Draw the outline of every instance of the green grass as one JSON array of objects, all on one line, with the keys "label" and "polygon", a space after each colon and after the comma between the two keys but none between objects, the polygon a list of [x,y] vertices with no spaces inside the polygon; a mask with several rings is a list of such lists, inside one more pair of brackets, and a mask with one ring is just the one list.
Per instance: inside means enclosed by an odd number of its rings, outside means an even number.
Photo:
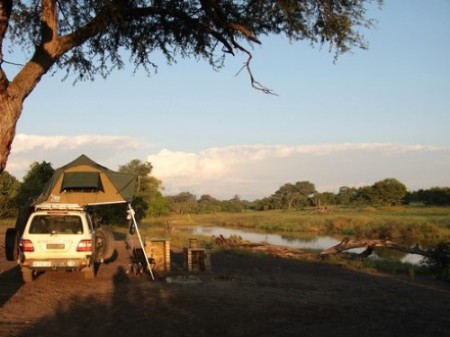
[{"label": "green grass", "polygon": [[336,207],[327,209],[324,213],[313,210],[291,211],[277,211],[230,213],[175,215],[154,219],[145,219],[143,223],[154,225],[158,223],[163,225],[169,223],[173,227],[195,225],[199,224],[206,225],[258,230],[267,232],[288,233],[293,236],[298,234],[305,235],[319,235],[350,236],[368,238],[387,238],[406,243],[414,242],[425,243],[431,243],[450,240],[450,207],[435,207],[431,208],[421,207],[363,208],[343,208]]}]

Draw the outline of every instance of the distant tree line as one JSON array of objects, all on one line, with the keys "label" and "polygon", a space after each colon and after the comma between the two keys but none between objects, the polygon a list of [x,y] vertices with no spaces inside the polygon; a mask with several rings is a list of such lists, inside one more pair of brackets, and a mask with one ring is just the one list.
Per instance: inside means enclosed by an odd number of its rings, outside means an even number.
[{"label": "distant tree line", "polygon": [[409,192],[404,184],[393,178],[389,178],[377,182],[370,186],[363,186],[358,188],[345,186],[339,188],[338,193],[326,192],[318,192],[313,183],[307,181],[297,182],[294,184],[289,183],[282,186],[272,195],[255,202],[255,210],[283,209],[290,210],[314,206],[319,208],[331,205],[354,206],[387,206],[410,205],[439,206],[450,206],[450,187],[435,187],[425,190],[422,189],[417,191]]},{"label": "distant tree line", "polygon": [[446,206],[450,205],[450,187],[434,187],[426,190],[420,189],[420,190],[408,193],[405,199],[406,203],[411,204],[417,204],[441,206]]},{"label": "distant tree line", "polygon": [[199,199],[194,195],[189,192],[183,192],[173,196],[166,196],[168,203],[171,212],[178,214],[191,214],[195,213],[200,214],[207,214],[221,212],[237,213],[247,209],[252,209],[252,203],[241,199],[237,194],[229,200],[219,200],[209,195],[202,195]]},{"label": "distant tree line", "polygon": [[[394,178],[390,178],[379,181],[370,186],[354,187],[342,186],[337,193],[329,192],[318,192],[312,182],[302,181],[282,185],[270,196],[253,201],[243,200],[237,195],[228,200],[219,200],[208,194],[201,195],[199,198],[190,192],[182,192],[176,195],[163,196],[161,192],[162,188],[162,182],[151,175],[152,167],[151,163],[134,159],[127,164],[119,167],[118,172],[137,174],[140,178],[139,191],[132,203],[137,219],[166,215],[170,213],[183,214],[230,212],[234,213],[246,210],[264,211],[269,210],[296,210],[312,207],[322,208],[335,205],[348,206],[392,206],[403,205],[450,206],[450,187],[436,187],[409,192],[404,184]],[[54,170],[49,162],[32,163],[29,170],[21,183],[6,171],[0,174],[0,217],[5,218],[16,217],[20,209],[28,206],[38,197],[53,174]],[[119,205],[94,208],[95,218],[104,223],[126,223],[126,205]]]}]

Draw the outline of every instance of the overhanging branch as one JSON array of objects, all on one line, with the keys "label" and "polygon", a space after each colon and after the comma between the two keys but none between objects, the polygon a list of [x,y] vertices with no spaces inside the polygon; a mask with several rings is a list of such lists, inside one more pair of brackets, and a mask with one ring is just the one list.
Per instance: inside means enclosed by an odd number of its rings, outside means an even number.
[{"label": "overhanging branch", "polygon": [[253,75],[251,67],[251,63],[253,56],[249,51],[236,42],[234,41],[233,43],[235,47],[236,48],[247,54],[248,57],[247,60],[242,67],[238,72],[236,76],[240,74],[240,72],[244,69],[246,69],[251,81],[251,84],[254,89],[261,91],[266,94],[268,94],[278,96],[273,90],[266,87],[259,82],[255,80],[254,76]]},{"label": "overhanging branch", "polygon": [[244,69],[246,69],[250,79],[252,87],[257,90],[261,91],[266,94],[277,95],[273,90],[266,87],[256,80],[252,72],[251,63],[253,56],[248,50],[238,43],[237,43],[232,35],[230,37],[231,31],[236,31],[242,34],[249,40],[260,44],[261,42],[253,35],[249,29],[238,23],[228,23],[214,12],[211,9],[203,0],[202,5],[204,6],[205,12],[213,22],[224,29],[224,32],[220,32],[197,19],[190,17],[184,12],[173,9],[168,9],[161,7],[151,7],[127,9],[126,15],[132,18],[153,15],[168,16],[172,18],[184,21],[189,25],[198,28],[199,30],[211,35],[224,46],[223,51],[234,56],[234,50],[236,49],[245,53],[248,57],[242,68],[238,71],[237,75]]}]

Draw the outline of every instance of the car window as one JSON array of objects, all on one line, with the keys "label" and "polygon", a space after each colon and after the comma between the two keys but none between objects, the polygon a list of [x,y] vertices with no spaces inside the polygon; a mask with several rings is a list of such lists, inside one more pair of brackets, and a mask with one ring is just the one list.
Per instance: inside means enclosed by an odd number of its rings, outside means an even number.
[{"label": "car window", "polygon": [[29,233],[34,234],[82,234],[83,230],[81,218],[79,216],[69,215],[63,215],[59,216],[51,215],[37,215],[33,217],[29,230]]}]

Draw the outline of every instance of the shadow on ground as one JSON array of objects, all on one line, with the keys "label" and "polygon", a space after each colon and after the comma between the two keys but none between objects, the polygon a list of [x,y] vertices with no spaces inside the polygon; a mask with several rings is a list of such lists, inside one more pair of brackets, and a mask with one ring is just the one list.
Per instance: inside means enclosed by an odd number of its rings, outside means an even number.
[{"label": "shadow on ground", "polygon": [[[198,284],[169,284],[161,280],[153,282],[146,276],[131,277],[124,266],[119,265],[111,276],[112,284],[109,290],[103,288],[97,295],[94,291],[88,296],[73,295],[69,301],[60,302],[54,313],[43,317],[34,324],[17,335],[22,337],[41,336],[190,336],[202,337],[241,336],[384,336],[445,336],[450,330],[450,289],[434,289],[392,279],[387,277],[373,276],[328,265],[222,251],[212,254],[213,273],[196,275],[203,281]],[[94,289],[101,282],[106,282],[101,279],[89,281]]]},{"label": "shadow on ground", "polygon": [[0,308],[8,301],[9,301],[20,288],[22,286],[22,282],[20,270],[19,265],[5,271],[0,274]]}]

